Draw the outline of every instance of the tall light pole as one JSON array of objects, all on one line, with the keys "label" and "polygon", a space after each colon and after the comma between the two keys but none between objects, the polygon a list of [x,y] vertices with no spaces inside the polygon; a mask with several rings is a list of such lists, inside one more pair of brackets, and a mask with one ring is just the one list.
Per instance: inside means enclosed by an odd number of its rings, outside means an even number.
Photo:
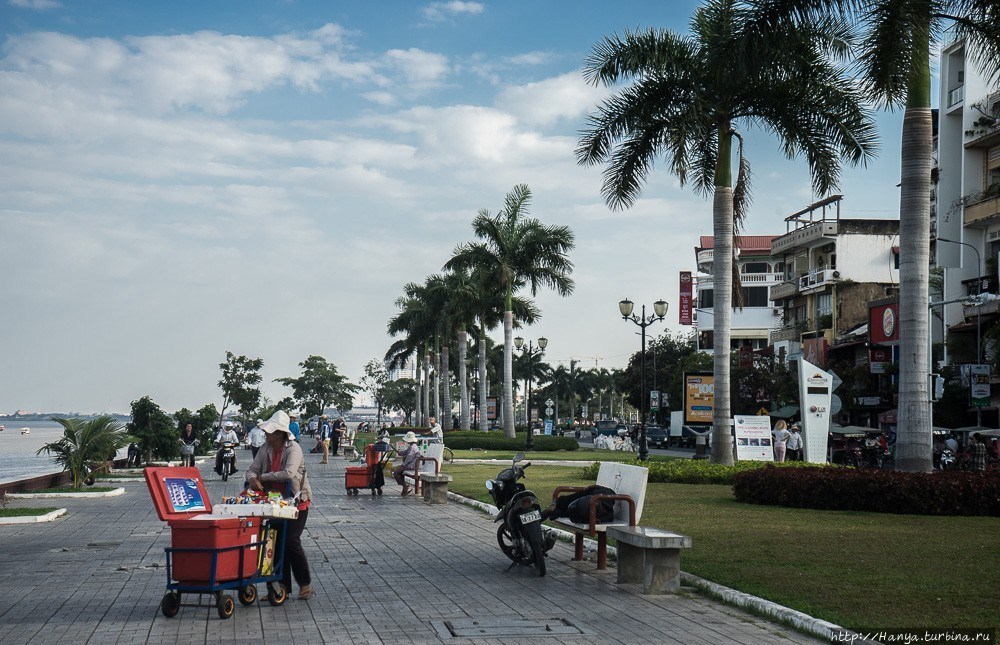
[{"label": "tall light pole", "polygon": [[[977,257],[976,301],[977,322],[976,349],[976,366],[981,365],[981,308],[982,277],[983,269],[981,256],[977,247],[969,243],[938,237],[937,242],[943,242],[952,243],[968,247],[976,253]],[[976,405],[977,426],[981,427],[981,407]]]},{"label": "tall light pole", "polygon": [[533,430],[531,426],[530,410],[531,390],[533,382],[533,376],[532,365],[534,356],[542,354],[547,346],[548,339],[544,337],[537,338],[538,348],[533,348],[531,339],[526,347],[524,347],[524,338],[519,336],[514,338],[514,344],[516,349],[525,353],[528,358],[528,384],[525,410],[526,414],[527,435],[526,442],[526,450],[529,451],[533,450]]},{"label": "tall light pole", "polygon": [[646,370],[645,359],[646,337],[646,328],[656,320],[663,321],[668,308],[668,303],[661,299],[653,303],[654,315],[646,316],[646,306],[642,304],[642,315],[638,316],[633,314],[634,303],[627,298],[619,302],[619,310],[623,320],[629,320],[641,328],[641,369],[639,445],[638,460],[643,461],[648,458],[648,447],[646,435],[646,417],[649,400],[649,393],[646,389]]}]

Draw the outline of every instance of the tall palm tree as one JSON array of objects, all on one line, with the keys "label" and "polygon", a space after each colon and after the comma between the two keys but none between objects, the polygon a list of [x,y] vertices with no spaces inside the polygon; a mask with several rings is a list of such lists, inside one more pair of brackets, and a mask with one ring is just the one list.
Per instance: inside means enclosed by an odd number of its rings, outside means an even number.
[{"label": "tall palm tree", "polygon": [[[858,90],[846,79],[838,58],[848,52],[848,28],[833,19],[792,26],[787,20],[752,30],[745,27],[750,16],[746,4],[737,0],[707,0],[693,17],[690,37],[662,30],[626,32],[623,37],[608,37],[596,46],[585,64],[585,76],[594,84],[613,85],[626,80],[634,81],[602,104],[590,121],[576,152],[582,164],[606,163],[602,192],[609,206],[616,209],[633,205],[656,159],[662,155],[683,186],[691,181],[699,192],[713,196],[714,348],[715,392],[713,462],[729,464],[733,461],[730,425],[730,324],[732,307],[733,237],[747,205],[749,172],[738,127],[756,126],[777,135],[787,156],[805,154],[815,193],[823,195],[838,184],[841,160],[859,164],[872,156],[876,132],[870,115],[862,108]],[[735,151],[739,171],[734,185],[732,168]]]},{"label": "tall palm tree", "polygon": [[928,353],[929,317],[927,305],[930,261],[930,202],[933,128],[931,106],[931,51],[937,51],[946,27],[965,37],[983,73],[994,78],[1000,77],[1000,3],[993,0],[762,0],[753,22],[764,30],[791,17],[792,23],[817,20],[834,10],[860,23],[864,34],[858,58],[868,97],[889,108],[904,107],[901,153],[900,215],[900,354],[907,358],[900,363],[896,468],[903,471],[930,472],[932,468],[932,431],[928,399]]},{"label": "tall palm tree", "polygon": [[460,245],[446,265],[446,269],[482,270],[495,279],[504,292],[505,306],[504,319],[504,434],[509,437],[515,437],[513,413],[512,344],[514,322],[513,303],[515,291],[523,285],[529,287],[533,297],[541,286],[553,287],[560,295],[566,296],[572,292],[574,285],[570,275],[573,266],[567,254],[575,246],[572,230],[564,226],[546,226],[536,219],[527,217],[531,194],[530,188],[524,184],[516,186],[507,194],[504,207],[495,215],[484,209],[479,212],[473,222],[473,232],[481,241]]},{"label": "tall palm tree", "polygon": [[[430,411],[427,403],[429,394],[427,374],[426,351],[428,341],[433,337],[436,323],[435,311],[431,308],[425,286],[415,283],[409,283],[404,286],[404,295],[397,299],[395,304],[401,310],[388,322],[388,331],[391,336],[404,336],[392,343],[384,358],[391,366],[402,367],[411,357],[417,362],[415,423],[422,424],[424,415]],[[419,373],[422,363],[424,369],[423,388],[421,390],[421,378]]]}]

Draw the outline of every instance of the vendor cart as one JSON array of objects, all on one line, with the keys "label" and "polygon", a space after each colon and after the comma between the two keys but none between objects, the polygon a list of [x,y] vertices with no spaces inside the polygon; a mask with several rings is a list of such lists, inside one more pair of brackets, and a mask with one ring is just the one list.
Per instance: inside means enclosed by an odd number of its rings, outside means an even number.
[{"label": "vendor cart", "polygon": [[387,441],[380,441],[364,447],[365,466],[348,466],[345,471],[345,487],[348,495],[358,495],[359,489],[366,488],[371,490],[372,495],[381,495],[385,480],[384,475],[384,467],[393,450]]},{"label": "vendor cart", "polygon": [[[241,604],[250,605],[258,600],[257,584],[267,584],[267,601],[276,606],[284,604],[287,591],[278,583],[282,578],[284,562],[284,531],[277,525],[298,515],[295,507],[281,507],[270,504],[221,504],[213,508],[197,468],[146,468],[144,474],[159,517],[171,527],[171,546],[166,549],[167,590],[159,606],[165,617],[174,617],[182,606],[202,606],[201,595],[212,594],[220,618],[231,618],[235,607],[233,596],[225,591],[236,590]],[[185,594],[198,594],[198,603],[185,605],[182,601]]]}]

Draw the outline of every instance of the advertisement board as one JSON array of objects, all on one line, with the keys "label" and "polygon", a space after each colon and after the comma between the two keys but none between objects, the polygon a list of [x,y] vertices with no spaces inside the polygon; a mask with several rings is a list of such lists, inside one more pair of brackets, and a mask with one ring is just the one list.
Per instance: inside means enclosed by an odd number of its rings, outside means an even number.
[{"label": "advertisement board", "polygon": [[833,376],[805,360],[800,360],[798,370],[803,446],[803,461],[814,463],[826,463],[830,426]]},{"label": "advertisement board", "polygon": [[989,406],[991,397],[990,378],[990,365],[970,365],[971,379],[971,404],[976,407],[984,407]]},{"label": "advertisement board", "polygon": [[885,373],[886,369],[892,362],[892,355],[891,348],[887,347],[871,347],[869,350],[869,371],[873,374],[880,374]]},{"label": "advertisement board", "polygon": [[742,461],[773,461],[774,457],[773,452],[770,416],[735,416],[734,421],[734,427],[736,442],[736,459]]},{"label": "advertisement board", "polygon": [[692,294],[693,286],[692,273],[689,271],[681,271],[679,277],[679,303],[678,308],[679,324],[686,325],[691,325],[693,317],[692,300]]},{"label": "advertisement board", "polygon": [[684,377],[684,425],[712,425],[713,421],[714,395],[714,376],[712,372],[685,372]]},{"label": "advertisement board", "polygon": [[487,420],[497,420],[497,398],[493,397],[487,397],[486,401],[487,415]]},{"label": "advertisement board", "polygon": [[898,343],[899,338],[898,319],[899,321],[898,303],[886,303],[869,307],[869,342],[874,345],[879,344]]}]

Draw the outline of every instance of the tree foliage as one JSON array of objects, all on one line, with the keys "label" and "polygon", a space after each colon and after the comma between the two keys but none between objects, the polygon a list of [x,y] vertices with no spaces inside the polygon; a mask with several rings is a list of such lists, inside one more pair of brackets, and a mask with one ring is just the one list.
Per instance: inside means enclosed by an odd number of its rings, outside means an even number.
[{"label": "tree foliage", "polygon": [[128,431],[131,436],[137,439],[147,462],[156,459],[169,460],[179,456],[179,435],[172,418],[165,412],[148,395],[132,402],[131,407],[131,414],[132,420],[127,426]]},{"label": "tree foliage", "polygon": [[406,418],[406,424],[409,425],[411,421],[410,417],[415,408],[416,390],[416,381],[409,378],[402,378],[396,380],[387,382],[382,389],[383,406],[388,410],[400,410]]},{"label": "tree foliage", "polygon": [[103,463],[113,459],[118,449],[127,445],[129,439],[123,430],[123,424],[108,414],[90,420],[54,418],[64,429],[63,436],[57,441],[48,443],[41,447],[36,454],[47,453],[53,456],[56,461],[72,474],[72,488],[81,488],[88,474],[91,464]]},{"label": "tree foliage", "polygon": [[274,380],[291,388],[296,404],[301,407],[305,418],[321,415],[328,406],[333,406],[342,411],[350,410],[353,406],[353,397],[362,388],[349,382],[346,376],[340,374],[336,366],[320,356],[312,355],[299,364],[303,373],[297,377],[285,377]]},{"label": "tree foliage", "polygon": [[215,435],[213,426],[220,416],[218,410],[215,405],[210,403],[205,405],[196,412],[184,408],[174,413],[179,434],[187,423],[192,424],[195,435],[201,442],[198,451],[204,454],[208,452]]},{"label": "tree foliage", "polygon": [[377,423],[381,425],[382,412],[385,405],[385,387],[390,382],[388,372],[383,361],[372,359],[364,366],[364,375],[361,379],[361,388],[372,396],[377,412]]},{"label": "tree foliage", "polygon": [[227,350],[226,355],[226,361],[218,365],[222,371],[222,377],[218,383],[223,393],[223,401],[218,420],[220,427],[228,405],[235,405],[244,419],[250,418],[260,405],[262,394],[259,385],[262,379],[260,371],[263,367],[263,361],[260,357],[252,359],[244,355],[237,356]]}]

